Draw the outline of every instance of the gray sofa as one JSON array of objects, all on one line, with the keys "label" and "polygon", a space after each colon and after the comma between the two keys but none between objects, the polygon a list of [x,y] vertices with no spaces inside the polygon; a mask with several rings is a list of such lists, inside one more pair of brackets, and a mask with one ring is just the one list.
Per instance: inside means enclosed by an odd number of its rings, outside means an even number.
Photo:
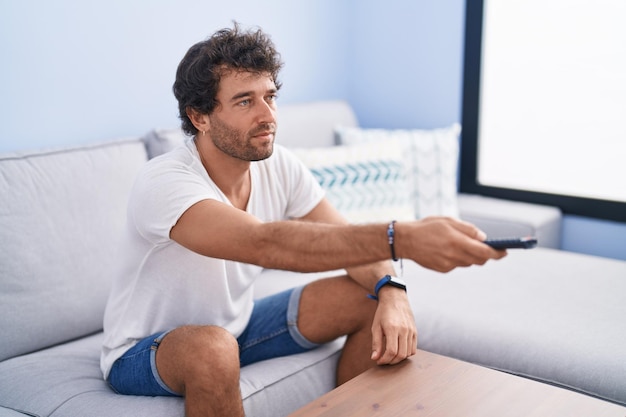
[{"label": "gray sofa", "polygon": [[[114,394],[103,381],[99,368],[102,316],[116,259],[117,238],[124,222],[126,198],[137,170],[148,158],[170,149],[182,140],[179,130],[156,130],[143,138],[132,138],[63,149],[0,155],[0,416],[100,416],[171,417],[184,415],[182,399],[122,396]],[[459,216],[475,222],[491,235],[536,234],[544,246],[528,251],[511,251],[505,260],[442,274],[429,271],[409,261],[404,261],[404,274],[418,325],[420,348],[553,384],[626,405],[626,262],[558,251],[561,215],[553,208],[461,195],[458,199]],[[247,416],[284,416],[333,388],[335,366],[341,346],[341,339],[312,352],[258,363],[241,369],[241,388]],[[357,126],[356,117],[345,102],[321,102],[281,107],[279,141],[295,149],[334,146],[336,125]],[[256,289],[259,297],[327,274],[299,274],[282,271],[264,271]]]}]

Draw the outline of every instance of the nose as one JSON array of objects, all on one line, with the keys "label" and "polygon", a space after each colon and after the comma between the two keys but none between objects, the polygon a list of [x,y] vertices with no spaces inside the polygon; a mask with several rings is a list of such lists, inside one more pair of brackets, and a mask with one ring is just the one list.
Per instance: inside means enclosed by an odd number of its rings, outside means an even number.
[{"label": "nose", "polygon": [[272,102],[268,102],[262,99],[260,106],[258,106],[258,123],[267,123],[276,124],[276,105]]}]

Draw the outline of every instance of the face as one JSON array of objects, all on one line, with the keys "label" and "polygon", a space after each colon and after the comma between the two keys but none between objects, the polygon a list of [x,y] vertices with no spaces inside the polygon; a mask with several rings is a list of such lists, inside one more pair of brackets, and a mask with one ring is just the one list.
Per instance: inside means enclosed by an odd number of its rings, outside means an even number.
[{"label": "face", "polygon": [[276,105],[275,101],[277,92],[276,86],[268,74],[257,74],[246,72],[229,72],[222,77],[217,97],[219,104],[213,113],[209,115],[211,139],[217,148],[228,155],[241,160],[250,161],[256,161],[268,158],[273,153],[273,145],[276,128]]}]

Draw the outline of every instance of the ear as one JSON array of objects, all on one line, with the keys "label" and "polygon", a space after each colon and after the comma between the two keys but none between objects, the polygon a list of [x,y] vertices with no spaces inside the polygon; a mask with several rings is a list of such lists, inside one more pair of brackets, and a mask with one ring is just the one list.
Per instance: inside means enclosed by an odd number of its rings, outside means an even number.
[{"label": "ear", "polygon": [[186,113],[192,123],[197,130],[201,132],[209,131],[210,125],[208,114],[204,114],[199,112],[191,107],[186,107]]}]

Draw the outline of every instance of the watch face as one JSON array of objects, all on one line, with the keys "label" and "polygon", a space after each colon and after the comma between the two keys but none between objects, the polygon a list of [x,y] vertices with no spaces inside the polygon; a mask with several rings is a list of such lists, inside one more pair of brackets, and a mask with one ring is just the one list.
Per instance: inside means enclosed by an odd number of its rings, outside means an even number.
[{"label": "watch face", "polygon": [[389,285],[402,289],[406,291],[406,283],[401,279],[397,277],[389,276],[387,283]]},{"label": "watch face", "polygon": [[406,291],[406,286],[405,282],[401,279],[394,277],[390,275],[387,275],[382,278],[378,282],[375,287],[374,295],[370,297],[377,300],[380,289],[386,285],[389,285]]},{"label": "watch face", "polygon": [[400,285],[406,287],[406,282],[398,277],[390,276],[389,282],[392,283]]}]

